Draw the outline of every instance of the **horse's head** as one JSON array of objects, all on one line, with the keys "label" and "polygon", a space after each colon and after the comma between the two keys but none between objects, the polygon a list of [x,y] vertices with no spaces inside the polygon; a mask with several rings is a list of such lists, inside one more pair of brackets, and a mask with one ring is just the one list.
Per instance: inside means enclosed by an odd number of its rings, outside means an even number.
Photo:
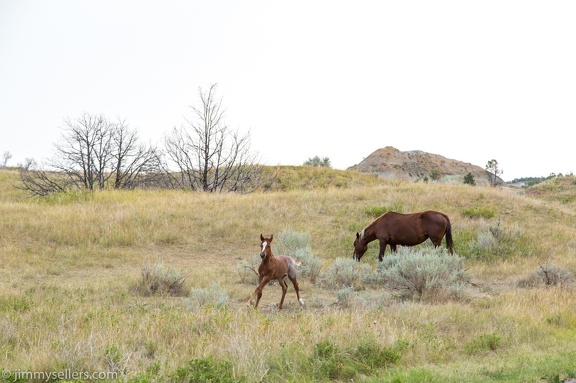
[{"label": "horse's head", "polygon": [[364,240],[364,232],[361,233],[363,234],[356,233],[356,238],[354,241],[354,246],[353,259],[359,261],[366,251],[367,249],[367,245]]},{"label": "horse's head", "polygon": [[262,234],[260,235],[261,243],[261,251],[260,255],[261,259],[265,259],[268,256],[272,254],[270,245],[273,239],[273,235],[270,236],[270,238],[264,238]]}]

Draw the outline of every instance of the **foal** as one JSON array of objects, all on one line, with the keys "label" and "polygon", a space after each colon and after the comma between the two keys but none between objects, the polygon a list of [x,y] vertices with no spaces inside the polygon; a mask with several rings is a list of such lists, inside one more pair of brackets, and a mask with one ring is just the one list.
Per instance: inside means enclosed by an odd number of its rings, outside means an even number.
[{"label": "foal", "polygon": [[264,238],[261,233],[261,251],[260,256],[262,260],[258,269],[259,279],[259,283],[253,294],[247,303],[247,307],[251,305],[254,299],[256,299],[255,308],[256,309],[262,296],[263,288],[272,280],[277,280],[282,288],[282,296],[279,304],[278,309],[282,309],[283,304],[288,287],[286,277],[293,283],[296,293],[300,305],[305,305],[299,294],[299,287],[296,278],[296,267],[302,263],[288,256],[274,256],[271,249],[270,245],[273,239],[273,235],[268,238]]}]

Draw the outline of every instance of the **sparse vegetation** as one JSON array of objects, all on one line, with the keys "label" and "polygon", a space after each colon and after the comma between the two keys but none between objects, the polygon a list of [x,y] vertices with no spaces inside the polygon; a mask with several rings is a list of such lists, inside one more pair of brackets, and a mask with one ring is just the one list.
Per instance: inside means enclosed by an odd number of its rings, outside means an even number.
[{"label": "sparse vegetation", "polygon": [[[576,216],[573,202],[565,202],[574,192],[573,177],[554,178],[528,190],[434,183],[392,182],[357,173],[310,167],[266,168],[285,177],[272,192],[243,195],[161,190],[110,190],[45,198],[26,198],[23,191],[11,187],[19,173],[9,169],[0,170],[0,271],[0,371],[99,371],[119,374],[115,382],[164,382],[218,379],[227,382],[344,381],[373,382],[461,382],[463,378],[474,383],[562,381],[574,375],[576,314],[573,309],[576,294],[570,279],[576,269],[574,231]],[[386,254],[382,265],[377,262],[378,244],[371,244],[361,263],[351,261],[353,235],[369,223],[373,206],[413,213],[430,208],[444,212],[451,218],[457,257],[433,249],[428,243]],[[299,279],[305,306],[300,307],[289,290],[283,311],[275,309],[279,294],[264,294],[258,311],[244,307],[253,290],[251,269],[243,282],[236,265],[258,263],[259,233],[278,235],[288,255],[320,261],[311,273]],[[422,282],[424,273],[454,284],[421,284],[422,288],[391,289],[393,277]],[[403,262],[420,266],[393,273],[392,269]],[[518,281],[533,276],[539,282],[522,286]],[[467,285],[464,273],[474,278]]]}]

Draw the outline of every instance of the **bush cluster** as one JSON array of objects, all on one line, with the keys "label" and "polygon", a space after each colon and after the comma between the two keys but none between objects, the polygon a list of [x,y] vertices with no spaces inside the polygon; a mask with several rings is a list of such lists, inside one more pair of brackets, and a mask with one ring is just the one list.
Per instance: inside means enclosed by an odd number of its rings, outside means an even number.
[{"label": "bush cluster", "polygon": [[361,290],[365,285],[382,286],[400,293],[400,299],[410,298],[425,301],[440,301],[465,298],[465,287],[471,278],[465,270],[463,259],[459,256],[446,253],[442,248],[422,247],[399,247],[398,252],[387,256],[373,269],[369,264],[357,262],[351,259],[338,258],[326,269],[321,278],[324,287],[337,289],[338,302],[344,305],[350,304],[354,290]]},{"label": "bush cluster", "polygon": [[157,263],[154,265],[148,264],[143,267],[140,280],[131,286],[131,291],[138,295],[145,296],[151,296],[156,295],[165,296],[188,296],[188,291],[185,285],[186,276],[174,269],[168,269],[161,263]]},{"label": "bush cluster", "polygon": [[432,248],[420,247],[418,248],[399,248],[398,252],[385,258],[378,266],[376,272],[378,276],[377,280],[381,280],[390,288],[400,292],[402,296],[427,301],[438,301],[463,298],[465,294],[464,288],[471,278],[465,270],[463,259],[457,255],[446,254],[442,248]]}]

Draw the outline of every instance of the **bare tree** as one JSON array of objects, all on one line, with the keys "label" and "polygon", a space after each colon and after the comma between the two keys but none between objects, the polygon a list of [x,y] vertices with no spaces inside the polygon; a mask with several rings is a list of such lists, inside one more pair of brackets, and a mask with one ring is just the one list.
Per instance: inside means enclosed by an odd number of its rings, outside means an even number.
[{"label": "bare tree", "polygon": [[50,167],[66,175],[72,185],[81,190],[88,190],[103,189],[107,180],[112,176],[111,168],[112,156],[112,142],[111,125],[103,115],[92,115],[85,113],[75,120],[66,119],[65,126],[60,142],[56,144],[56,153],[49,163]]},{"label": "bare tree", "polygon": [[262,167],[257,162],[257,155],[250,151],[250,134],[241,135],[238,131],[232,131],[224,121],[225,110],[222,106],[222,100],[216,98],[216,83],[205,92],[199,89],[200,101],[200,107],[191,106],[192,117],[185,120],[185,124],[179,128],[175,127],[165,139],[165,147],[167,155],[178,169],[182,187],[200,191],[215,192],[230,191],[249,192],[260,186],[262,182]]},{"label": "bare tree", "polygon": [[25,190],[33,196],[46,196],[55,193],[66,192],[68,188],[68,184],[64,175],[60,173],[51,172],[39,167],[35,160],[31,159],[26,159],[25,165],[19,167],[19,173],[21,184],[15,187]]},{"label": "bare tree", "polygon": [[20,176],[24,189],[35,195],[42,195],[71,190],[92,190],[103,189],[107,187],[120,188],[133,188],[140,182],[141,178],[162,173],[161,157],[154,147],[147,147],[138,143],[138,137],[136,131],[130,130],[123,119],[113,123],[103,116],[85,113],[75,120],[65,119],[65,127],[61,139],[55,146],[55,156],[48,161],[48,170],[39,167],[35,162],[31,162],[27,167],[21,169]]},{"label": "bare tree", "polygon": [[0,163],[0,168],[4,168],[8,166],[7,165],[8,161],[12,158],[12,154],[8,151],[5,151],[2,156],[2,159]]},{"label": "bare tree", "polygon": [[[121,189],[133,188],[145,182],[150,185],[151,181],[162,177],[163,167],[161,155],[155,147],[140,144],[136,131],[129,129],[125,121],[121,120],[115,126],[112,132],[113,159],[114,165],[112,169],[114,176],[114,189]],[[151,185],[155,185],[154,181]]]}]

